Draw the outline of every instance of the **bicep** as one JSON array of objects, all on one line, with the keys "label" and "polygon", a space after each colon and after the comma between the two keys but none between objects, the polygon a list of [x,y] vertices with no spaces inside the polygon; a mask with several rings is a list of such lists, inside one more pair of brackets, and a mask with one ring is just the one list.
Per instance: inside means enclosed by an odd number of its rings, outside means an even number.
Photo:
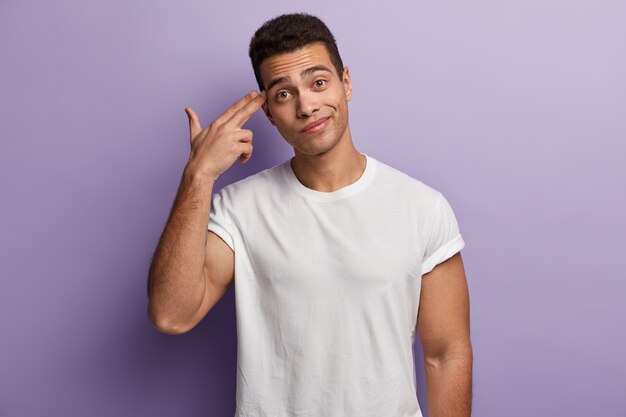
[{"label": "bicep", "polygon": [[422,277],[419,309],[418,316],[418,329],[425,357],[432,358],[438,358],[456,350],[466,349],[469,342],[469,294],[464,267],[460,252],[457,253],[438,265]]}]

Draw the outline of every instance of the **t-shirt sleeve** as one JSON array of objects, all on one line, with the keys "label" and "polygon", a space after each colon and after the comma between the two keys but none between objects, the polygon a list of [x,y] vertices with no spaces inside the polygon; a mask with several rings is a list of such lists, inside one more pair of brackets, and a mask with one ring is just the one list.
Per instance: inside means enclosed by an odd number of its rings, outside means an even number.
[{"label": "t-shirt sleeve", "polygon": [[216,234],[234,251],[233,235],[231,231],[233,227],[227,218],[227,214],[224,205],[224,198],[222,191],[212,194],[211,206],[208,225],[208,230]]},{"label": "t-shirt sleeve", "polygon": [[446,260],[458,252],[465,246],[464,241],[460,233],[459,227],[454,213],[449,203],[443,194],[439,193],[439,198],[435,205],[435,209],[430,226],[430,232],[427,236],[427,241],[424,253],[422,265],[422,275],[428,273],[438,264]]}]

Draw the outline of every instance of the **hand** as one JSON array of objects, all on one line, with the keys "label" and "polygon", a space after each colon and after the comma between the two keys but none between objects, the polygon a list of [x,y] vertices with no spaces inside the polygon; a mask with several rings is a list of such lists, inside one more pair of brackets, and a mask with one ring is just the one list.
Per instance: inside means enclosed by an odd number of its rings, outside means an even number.
[{"label": "hand", "polygon": [[191,108],[185,108],[189,121],[191,149],[189,160],[186,169],[203,176],[214,181],[238,159],[243,163],[250,159],[253,149],[252,143],[253,131],[242,128],[243,124],[260,108],[265,101],[266,94],[264,90],[260,95],[257,91],[252,91],[238,101],[229,108],[206,128],[202,129],[198,117]]}]

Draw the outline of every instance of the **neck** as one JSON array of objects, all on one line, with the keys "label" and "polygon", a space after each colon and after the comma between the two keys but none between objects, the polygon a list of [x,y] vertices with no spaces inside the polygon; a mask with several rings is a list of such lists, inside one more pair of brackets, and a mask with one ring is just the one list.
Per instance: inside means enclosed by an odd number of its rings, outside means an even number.
[{"label": "neck", "polygon": [[345,136],[330,150],[321,154],[315,155],[304,154],[294,149],[295,155],[291,162],[291,166],[298,180],[305,186],[316,191],[325,192],[332,192],[354,183],[360,178],[364,171],[366,166],[366,157],[355,148],[352,142],[348,127]]}]

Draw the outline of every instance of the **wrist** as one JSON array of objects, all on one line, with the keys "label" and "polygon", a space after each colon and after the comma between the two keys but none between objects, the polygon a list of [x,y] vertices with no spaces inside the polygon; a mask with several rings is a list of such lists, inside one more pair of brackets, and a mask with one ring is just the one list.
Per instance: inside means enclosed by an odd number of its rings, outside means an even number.
[{"label": "wrist", "polygon": [[183,178],[190,182],[201,182],[207,185],[213,185],[216,181],[220,175],[208,174],[196,168],[192,165],[188,163],[185,167],[183,171]]}]

